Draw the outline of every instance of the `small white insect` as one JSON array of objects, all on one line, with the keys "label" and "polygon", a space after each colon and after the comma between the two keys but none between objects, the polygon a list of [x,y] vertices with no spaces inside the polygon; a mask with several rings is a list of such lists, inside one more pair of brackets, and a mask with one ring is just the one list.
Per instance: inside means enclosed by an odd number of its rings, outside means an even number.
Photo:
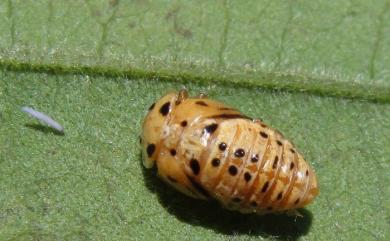
[{"label": "small white insect", "polygon": [[21,110],[26,113],[27,113],[31,116],[39,120],[44,123],[53,128],[59,132],[63,133],[64,132],[64,128],[57,122],[50,117],[43,113],[33,109],[29,107],[22,107]]}]

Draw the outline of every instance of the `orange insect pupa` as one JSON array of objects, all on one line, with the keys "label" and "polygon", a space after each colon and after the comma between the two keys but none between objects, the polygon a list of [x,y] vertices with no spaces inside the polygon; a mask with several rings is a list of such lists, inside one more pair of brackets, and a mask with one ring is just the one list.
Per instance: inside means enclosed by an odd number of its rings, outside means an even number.
[{"label": "orange insect pupa", "polygon": [[141,141],[144,155],[143,163],[146,168],[152,168],[156,163],[159,177],[182,193],[197,199],[215,199],[228,209],[248,213],[254,212],[260,214],[271,212],[291,211],[309,204],[319,192],[315,173],[302,156],[288,140],[283,137],[281,133],[269,127],[259,120],[254,120],[244,115],[235,109],[216,101],[208,99],[203,95],[190,99],[186,90],[182,90],[178,93],[170,93],[164,96],[149,108],[149,112],[144,120]]}]

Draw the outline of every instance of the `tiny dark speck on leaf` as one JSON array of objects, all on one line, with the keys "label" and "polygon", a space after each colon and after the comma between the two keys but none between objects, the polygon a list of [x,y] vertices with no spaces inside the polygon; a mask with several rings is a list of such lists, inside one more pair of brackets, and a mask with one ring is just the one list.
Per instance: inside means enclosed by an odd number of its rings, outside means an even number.
[{"label": "tiny dark speck on leaf", "polygon": [[109,3],[111,7],[114,7],[118,5],[119,1],[117,0],[110,0]]}]

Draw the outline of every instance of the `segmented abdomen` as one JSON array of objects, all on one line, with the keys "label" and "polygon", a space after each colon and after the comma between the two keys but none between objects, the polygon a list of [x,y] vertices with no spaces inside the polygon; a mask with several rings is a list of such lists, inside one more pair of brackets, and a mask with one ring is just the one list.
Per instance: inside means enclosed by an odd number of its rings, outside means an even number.
[{"label": "segmented abdomen", "polygon": [[193,187],[193,191],[200,197],[213,197],[222,203],[225,207],[242,212],[255,212],[260,213],[270,211],[279,211],[298,208],[307,204],[318,192],[317,184],[311,169],[289,141],[284,138],[281,134],[258,121],[249,120],[242,116],[237,115],[223,118],[203,118],[195,121],[183,130],[175,144],[170,142],[171,148],[178,152],[177,158],[183,161],[182,167],[186,176]]}]

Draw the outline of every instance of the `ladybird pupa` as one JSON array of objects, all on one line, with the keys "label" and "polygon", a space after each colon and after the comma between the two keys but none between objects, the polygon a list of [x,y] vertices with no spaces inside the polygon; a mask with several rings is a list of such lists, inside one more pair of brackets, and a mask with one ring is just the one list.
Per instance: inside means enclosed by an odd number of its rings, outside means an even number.
[{"label": "ladybird pupa", "polygon": [[178,93],[169,93],[150,106],[149,111],[143,123],[143,131],[141,137],[141,143],[144,156],[143,163],[147,169],[157,165],[159,177],[182,193],[197,199],[215,199],[228,209],[246,213],[290,212],[307,205],[318,195],[319,190],[315,173],[296,149],[291,142],[284,138],[281,133],[265,124],[260,120],[254,120],[244,115],[237,110],[222,103],[209,99],[203,94],[193,98],[189,97],[186,90],[182,90]]}]

